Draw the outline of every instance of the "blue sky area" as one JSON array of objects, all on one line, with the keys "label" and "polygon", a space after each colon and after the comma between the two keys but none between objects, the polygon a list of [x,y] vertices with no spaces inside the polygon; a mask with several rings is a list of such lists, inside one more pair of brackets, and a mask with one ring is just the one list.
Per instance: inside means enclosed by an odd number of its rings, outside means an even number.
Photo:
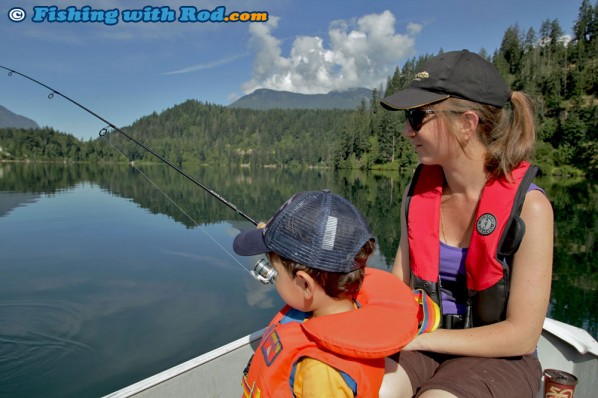
[{"label": "blue sky area", "polygon": [[[352,87],[379,87],[395,69],[411,57],[465,48],[476,52],[483,48],[491,53],[499,47],[505,30],[516,23],[525,32],[531,27],[538,31],[543,21],[557,19],[566,34],[570,34],[582,1],[544,0],[345,0],[341,1],[303,0],[244,0],[234,1],[190,0],[163,1],[149,0],[62,0],[58,1],[2,0],[0,4],[0,64],[28,75],[73,98],[119,127],[128,126],[144,115],[165,110],[188,99],[226,105],[258,88],[266,88],[304,93],[320,93]],[[16,75],[10,77],[2,70],[0,74],[0,104],[14,112],[81,139],[95,138],[104,124],[61,98],[47,99],[48,91]],[[268,14],[269,22],[181,22],[184,8],[186,17],[200,19],[214,11],[214,18],[235,12],[262,11]],[[118,17],[100,22],[59,22],[61,12],[70,6],[76,11],[113,11]],[[124,22],[125,10],[142,10],[151,5],[142,15],[156,19],[158,14],[147,12],[152,8],[173,10],[159,15],[174,16],[174,22]],[[18,23],[9,19],[25,18]]]}]

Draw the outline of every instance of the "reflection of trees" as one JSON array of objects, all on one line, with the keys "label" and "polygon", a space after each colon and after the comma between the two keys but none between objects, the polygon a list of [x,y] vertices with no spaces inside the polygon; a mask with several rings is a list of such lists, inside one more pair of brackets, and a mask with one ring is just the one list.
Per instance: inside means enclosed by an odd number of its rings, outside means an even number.
[{"label": "reflection of trees", "polygon": [[[338,172],[324,169],[287,169],[227,167],[209,167],[194,166],[184,169],[190,175],[256,220],[267,220],[277,208],[293,194],[300,191],[328,188],[354,202],[366,215],[378,240],[382,253],[391,264],[395,254],[399,235],[400,199],[409,176],[401,176],[395,172],[386,174],[351,170]],[[195,223],[182,213],[182,209],[199,224],[219,222],[223,220],[240,221],[245,220],[207,192],[166,166],[158,165],[146,165],[134,167],[126,165],[87,164],[14,163],[3,165],[4,176],[0,180],[0,190],[35,193],[50,193],[71,188],[82,181],[92,182],[116,195],[131,199],[154,214],[165,214],[189,227],[194,227]],[[158,191],[153,184],[159,187],[176,205]]]},{"label": "reflection of trees", "polygon": [[86,165],[76,164],[78,165],[59,163],[51,164],[49,163],[34,162],[30,163],[0,163],[1,174],[0,183],[0,191],[9,191],[33,193],[53,193],[57,191],[70,188],[81,180],[82,176],[86,174],[84,170]]},{"label": "reflection of trees", "polygon": [[553,204],[555,213],[555,243],[552,292],[550,313],[556,318],[575,325],[583,326],[594,336],[598,336],[598,262],[595,255],[596,249],[595,235],[598,228],[598,197],[596,184],[590,180],[570,180],[563,183],[550,183],[544,184],[548,195]]},{"label": "reflection of trees", "polygon": [[[266,221],[277,208],[293,194],[300,191],[328,188],[352,201],[365,215],[369,221],[388,269],[391,267],[399,241],[401,196],[411,176],[394,172],[379,173],[354,170],[339,171],[308,169],[287,169],[193,166],[184,170],[192,176],[256,220]],[[217,223],[226,220],[244,226],[246,221],[207,192],[166,166],[159,165],[139,166],[139,170],[170,197],[176,206],[163,195],[134,168],[127,165],[66,164],[15,164],[1,164],[0,191],[35,193],[50,193],[71,188],[80,182],[89,181],[114,194],[131,200],[155,214],[164,214],[191,228],[196,225],[177,206],[182,209],[199,224]],[[555,208],[555,251],[553,288],[550,314],[556,318],[583,327],[595,336],[598,328],[598,267],[595,255],[595,234],[598,229],[597,221],[598,199],[596,183],[586,180],[552,180],[544,178],[535,182],[545,189]]]},{"label": "reflection of trees", "polygon": [[0,189],[0,218],[8,214],[17,207],[23,206],[29,203],[32,203],[38,200],[40,195],[36,194],[25,193],[21,193],[3,192]]},{"label": "reflection of trees", "polygon": [[392,264],[398,246],[400,235],[400,211],[402,194],[411,176],[394,172],[367,172],[352,170],[340,175],[336,181],[337,185],[336,192],[350,200],[362,211],[368,220],[377,240],[381,254],[385,257],[389,270]]}]

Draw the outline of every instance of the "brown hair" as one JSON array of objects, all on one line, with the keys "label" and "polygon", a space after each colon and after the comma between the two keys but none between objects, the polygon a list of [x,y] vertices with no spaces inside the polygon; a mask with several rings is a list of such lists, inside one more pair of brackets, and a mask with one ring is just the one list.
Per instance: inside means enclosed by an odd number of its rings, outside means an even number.
[{"label": "brown hair", "polygon": [[[512,92],[511,103],[503,108],[452,97],[441,103],[447,104],[447,108],[462,113],[468,111],[473,111],[479,116],[479,136],[487,151],[485,164],[486,170],[492,178],[510,177],[511,172],[521,161],[530,159],[533,154],[535,139],[535,130],[534,107],[530,98],[524,92]],[[456,137],[459,144],[463,148],[463,143]],[[442,115],[451,115],[449,112]]]},{"label": "brown hair", "polygon": [[324,290],[328,296],[335,298],[345,298],[355,296],[360,290],[364,277],[366,264],[368,259],[373,252],[375,247],[375,239],[371,239],[365,243],[355,257],[355,262],[359,265],[358,269],[347,273],[331,272],[315,269],[292,261],[286,258],[279,256],[283,266],[292,276],[296,275],[298,271],[304,271],[314,279]]}]

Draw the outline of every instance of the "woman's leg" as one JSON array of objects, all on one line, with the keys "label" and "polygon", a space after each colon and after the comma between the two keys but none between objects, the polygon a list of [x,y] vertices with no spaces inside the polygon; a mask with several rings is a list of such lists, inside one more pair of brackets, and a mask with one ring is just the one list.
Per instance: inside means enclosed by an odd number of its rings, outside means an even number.
[{"label": "woman's leg", "polygon": [[404,369],[396,362],[389,358],[385,358],[385,373],[379,393],[379,398],[409,398],[413,396],[413,390],[408,376]]},{"label": "woman's leg", "polygon": [[414,351],[402,351],[386,359],[386,367],[380,394],[380,398],[411,398],[423,383],[433,377],[435,372],[439,365],[437,354]]},{"label": "woman's leg", "polygon": [[536,357],[532,355],[514,358],[493,358],[459,357],[446,356],[438,354],[413,351],[405,351],[386,359],[386,371],[380,392],[380,398],[407,398],[415,396],[423,398],[496,398],[501,397],[522,398],[535,398],[540,388],[541,367]]},{"label": "woman's leg", "polygon": [[440,395],[439,390],[460,398],[500,398],[504,397],[517,398],[535,398],[540,388],[541,368],[538,359],[531,355],[521,357],[507,358],[455,357],[451,359],[446,359],[438,368],[433,376],[422,384],[417,391],[419,397],[432,398],[450,396]]},{"label": "woman's leg", "polygon": [[453,394],[446,391],[440,390],[429,390],[418,396],[420,398],[458,398],[457,396]]}]

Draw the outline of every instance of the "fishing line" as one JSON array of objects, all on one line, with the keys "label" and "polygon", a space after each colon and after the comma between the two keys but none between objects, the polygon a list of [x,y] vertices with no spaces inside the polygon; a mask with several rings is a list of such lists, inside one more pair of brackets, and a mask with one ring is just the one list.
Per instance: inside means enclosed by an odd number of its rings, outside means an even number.
[{"label": "fishing line", "polygon": [[160,192],[178,209],[218,246],[227,254],[248,273],[253,276],[252,272],[248,269],[222,245],[201,225],[186,211],[177,203],[161,188],[147,175],[140,169],[133,164],[124,153],[117,148],[109,139],[105,134],[104,137],[105,141],[117,152],[125,158],[134,169],[138,172],[148,181]]},{"label": "fishing line", "polygon": [[[83,105],[64,94],[33,78],[10,68],[0,65],[0,68],[4,69],[8,71],[8,76],[12,76],[13,73],[23,77],[51,91],[47,98],[52,99],[54,95],[58,95],[80,108],[92,115],[106,124],[113,130],[116,131],[147,151],[185,177],[195,184],[211,194],[238,214],[255,225],[259,223],[253,219],[239,209],[216,192],[203,184],[157,153],[148,147],[126,133],[107,120]],[[103,128],[98,135],[102,136],[108,133],[108,128]]]},{"label": "fishing line", "polygon": [[7,70],[9,77],[16,74],[37,84],[51,91],[48,95],[48,99],[53,99],[54,95],[58,95],[105,123],[108,127],[101,128],[99,136],[105,138],[108,143],[119,153],[129,161],[129,163],[186,216],[197,226],[217,245],[240,265],[244,270],[253,275],[248,269],[212,236],[192,217],[171,198],[150,178],[132,163],[124,153],[114,146],[106,136],[109,132],[109,129],[116,131],[124,136],[153,155],[198,186],[203,189],[226,205],[238,214],[255,225],[259,225],[257,222],[221,196],[216,192],[195,179],[175,165],[148,147],[126,133],[104,118],[68,96],[41,82],[29,76],[4,66],[0,65],[0,68]]}]

